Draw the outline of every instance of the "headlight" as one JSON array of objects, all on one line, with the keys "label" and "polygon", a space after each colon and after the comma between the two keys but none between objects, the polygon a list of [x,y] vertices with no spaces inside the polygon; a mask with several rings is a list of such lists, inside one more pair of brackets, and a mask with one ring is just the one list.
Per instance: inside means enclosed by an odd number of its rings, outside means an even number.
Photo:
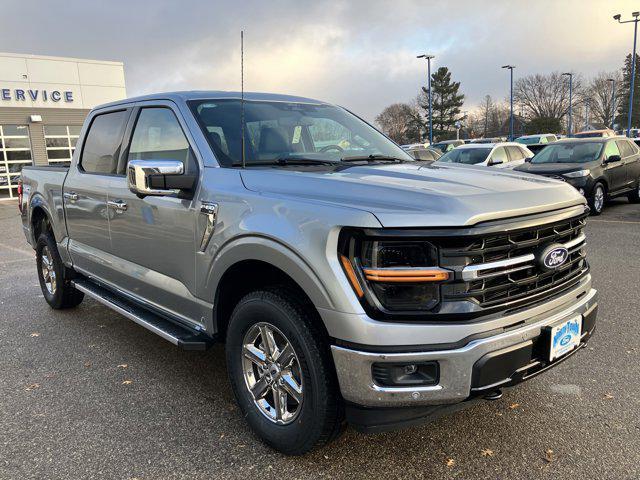
[{"label": "headlight", "polygon": [[433,309],[440,302],[440,284],[450,278],[451,272],[438,267],[438,251],[430,242],[419,240],[381,239],[368,237],[358,232],[346,232],[341,235],[340,261],[351,284],[358,297],[368,302],[379,309],[393,312],[426,311]]},{"label": "headlight", "polygon": [[590,170],[588,169],[585,169],[581,170],[572,172],[564,173],[563,176],[569,178],[580,178],[588,176],[590,174]]}]

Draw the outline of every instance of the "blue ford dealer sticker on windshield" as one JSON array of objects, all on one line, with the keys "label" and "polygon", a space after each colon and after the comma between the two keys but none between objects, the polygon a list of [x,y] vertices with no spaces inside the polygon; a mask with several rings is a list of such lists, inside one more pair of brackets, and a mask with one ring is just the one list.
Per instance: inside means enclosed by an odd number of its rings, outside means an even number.
[{"label": "blue ford dealer sticker on windshield", "polygon": [[551,330],[551,343],[549,360],[552,361],[568,353],[580,344],[581,334],[582,316],[578,316],[555,326]]}]

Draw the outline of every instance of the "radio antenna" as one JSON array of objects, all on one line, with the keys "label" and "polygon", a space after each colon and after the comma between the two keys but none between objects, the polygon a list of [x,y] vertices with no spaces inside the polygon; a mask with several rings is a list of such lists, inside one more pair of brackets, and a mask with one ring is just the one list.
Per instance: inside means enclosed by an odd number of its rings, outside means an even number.
[{"label": "radio antenna", "polygon": [[241,154],[242,168],[245,169],[245,129],[244,106],[244,60],[243,35],[244,31],[241,31]]}]

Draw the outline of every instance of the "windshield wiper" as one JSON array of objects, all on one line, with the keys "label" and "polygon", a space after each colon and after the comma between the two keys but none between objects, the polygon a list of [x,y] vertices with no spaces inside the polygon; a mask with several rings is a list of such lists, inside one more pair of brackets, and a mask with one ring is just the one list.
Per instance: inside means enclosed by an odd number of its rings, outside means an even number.
[{"label": "windshield wiper", "polygon": [[408,160],[397,157],[387,155],[379,154],[371,154],[369,155],[348,156],[340,159],[341,162],[350,162],[365,161],[369,162],[378,161],[386,161],[397,162],[402,163],[410,161]]},{"label": "windshield wiper", "polygon": [[254,161],[250,160],[245,162],[247,167],[253,166],[276,165],[280,165],[284,166],[291,165],[335,165],[340,162],[323,159],[319,159],[304,157],[282,157],[271,160],[262,160]]}]

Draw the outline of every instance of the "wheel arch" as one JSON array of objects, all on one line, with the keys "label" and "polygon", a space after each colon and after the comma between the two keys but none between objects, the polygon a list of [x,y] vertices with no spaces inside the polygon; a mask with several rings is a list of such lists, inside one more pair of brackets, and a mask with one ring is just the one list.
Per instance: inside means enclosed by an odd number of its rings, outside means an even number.
[{"label": "wheel arch", "polygon": [[317,308],[333,308],[333,304],[326,289],[313,269],[298,255],[287,247],[271,239],[260,237],[243,237],[224,247],[213,263],[207,282],[207,288],[212,294],[214,300],[213,329],[222,339],[225,332],[225,328],[234,307],[241,298],[251,291],[276,285],[283,285],[295,292],[302,302],[313,308],[322,329],[326,332],[326,328],[320,318]]}]

